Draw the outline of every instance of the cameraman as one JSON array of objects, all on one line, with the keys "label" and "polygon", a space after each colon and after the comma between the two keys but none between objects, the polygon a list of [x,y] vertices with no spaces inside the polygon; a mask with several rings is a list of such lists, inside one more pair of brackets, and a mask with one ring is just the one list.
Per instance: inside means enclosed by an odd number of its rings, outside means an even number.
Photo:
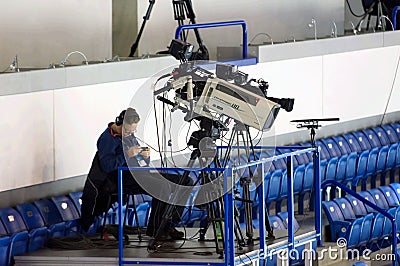
[{"label": "cameraman", "polygon": [[[140,120],[138,113],[132,107],[122,111],[120,115],[116,117],[115,122],[109,123],[107,128],[100,136],[97,142],[97,152],[86,182],[82,198],[82,227],[87,230],[94,220],[86,220],[90,215],[93,216],[103,213],[108,206],[102,206],[104,201],[103,197],[116,192],[118,181],[118,168],[127,166],[134,167],[141,167],[148,166],[150,159],[150,149],[141,147],[134,134]],[[146,234],[149,236],[154,237],[163,217],[163,210],[167,209],[167,204],[153,197],[152,202],[152,207]],[[172,222],[178,222],[183,208],[177,208],[172,218],[162,230],[160,236],[163,238],[170,238],[175,240],[184,238],[184,233],[175,229]],[[124,191],[133,194],[148,194],[136,181],[128,171],[125,171],[123,181]],[[165,175],[171,182],[178,183],[181,177],[177,175]],[[95,195],[96,199],[91,199],[90,197],[94,184],[99,192]],[[181,180],[181,185],[190,185],[194,182],[189,178],[185,180]],[[94,182],[98,179],[104,179],[101,184]],[[92,168],[100,168],[95,170]],[[94,204],[96,206],[89,207]]]}]

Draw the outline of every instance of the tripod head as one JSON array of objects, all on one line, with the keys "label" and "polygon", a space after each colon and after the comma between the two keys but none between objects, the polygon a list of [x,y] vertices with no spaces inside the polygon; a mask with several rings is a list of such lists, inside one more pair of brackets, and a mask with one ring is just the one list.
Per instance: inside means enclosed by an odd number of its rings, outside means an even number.
[{"label": "tripod head", "polygon": [[320,119],[303,119],[293,120],[289,122],[298,123],[296,127],[299,128],[305,128],[310,129],[310,134],[312,147],[315,147],[315,136],[316,134],[315,129],[317,129],[322,126],[318,123],[320,122],[324,122],[339,121],[339,118],[324,118]]}]

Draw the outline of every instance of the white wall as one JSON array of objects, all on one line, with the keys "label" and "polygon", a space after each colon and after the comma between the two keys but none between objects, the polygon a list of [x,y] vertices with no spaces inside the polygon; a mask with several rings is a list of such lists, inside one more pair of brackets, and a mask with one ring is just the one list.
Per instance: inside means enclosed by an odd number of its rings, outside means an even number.
[{"label": "white wall", "polygon": [[[20,67],[48,67],[50,63],[60,63],[69,52],[77,50],[82,52],[91,60],[103,60],[111,57],[111,34],[112,30],[111,17],[111,0],[34,0],[1,0],[0,5],[0,15],[1,19],[0,28],[0,67],[2,71],[13,61],[13,57],[18,54]],[[75,55],[71,57],[71,63],[79,63],[83,61],[81,57]]]},{"label": "white wall", "polygon": [[[131,100],[139,110],[145,110],[145,106],[151,105],[151,99],[137,98],[137,92],[147,79],[139,78],[134,80],[84,86],[7,96],[0,96],[1,125],[4,130],[0,133],[0,145],[3,149],[0,160],[0,167],[3,177],[0,186],[0,191],[86,174],[94,154],[97,137],[122,109],[131,104]],[[289,120],[304,118],[340,117],[341,121],[335,124],[339,127],[344,123],[364,117],[383,117],[384,113],[400,112],[400,75],[398,65],[400,58],[400,45],[345,53],[271,62],[240,68],[252,78],[263,78],[270,83],[269,95],[276,97],[295,97],[295,105],[292,113],[280,112],[275,124],[275,134],[295,133],[299,131]],[[400,116],[394,120],[400,121]]]}]

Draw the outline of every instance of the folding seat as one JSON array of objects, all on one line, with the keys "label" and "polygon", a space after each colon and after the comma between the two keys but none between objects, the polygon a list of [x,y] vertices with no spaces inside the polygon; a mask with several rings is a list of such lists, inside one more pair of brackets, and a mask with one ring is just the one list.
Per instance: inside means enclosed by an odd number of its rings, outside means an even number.
[{"label": "folding seat", "polygon": [[[358,192],[358,194],[368,201],[375,205],[378,205],[375,200],[373,196],[367,191],[360,191],[362,192]],[[366,204],[365,203],[365,207],[368,213],[373,213],[377,212],[376,210]],[[380,203],[384,204],[381,202],[380,202]]]},{"label": "folding seat", "polygon": [[383,125],[382,127],[384,131],[385,131],[388,138],[391,144],[398,143],[400,140],[400,135],[397,134],[395,129],[390,125]]},{"label": "folding seat", "polygon": [[0,220],[0,265],[10,265],[9,250],[11,243],[11,238],[8,234],[2,222]]},{"label": "folding seat", "polygon": [[355,137],[359,144],[362,150],[368,150],[372,148],[371,143],[370,144],[369,140],[365,134],[361,131],[356,131],[352,133],[354,137]]},{"label": "folding seat", "polygon": [[79,215],[81,215],[81,208],[82,202],[81,198],[83,193],[82,191],[75,191],[77,192],[72,192],[68,195],[74,204]]},{"label": "folding seat", "polygon": [[[333,201],[323,201],[322,206],[329,222],[331,233],[331,241],[336,241],[340,237],[344,237],[347,241],[347,247],[351,248],[360,246],[360,238],[362,242],[369,236],[367,230],[371,230],[370,225],[373,218],[373,214],[366,215],[366,216],[355,219],[351,221],[346,221],[339,206]],[[363,228],[364,222],[365,224],[364,231]]]},{"label": "folding seat", "polygon": [[332,158],[330,153],[328,149],[322,141],[318,140],[316,140],[315,143],[317,146],[319,150],[320,154],[320,159],[322,160],[327,159],[328,161],[331,157]]},{"label": "folding seat", "polygon": [[344,184],[347,185],[352,183],[356,176],[357,165],[358,157],[357,153],[353,152],[347,155],[346,165],[345,176]]},{"label": "folding seat", "polygon": [[352,190],[356,192],[357,188],[359,181],[366,177],[367,170],[367,166],[369,155],[369,150],[361,152],[358,156],[357,165],[356,175],[352,183]]},{"label": "folding seat", "polygon": [[[288,212],[280,212],[276,214],[280,217],[284,224],[287,229],[288,227]],[[294,226],[294,230],[296,231],[300,229],[300,224],[299,226],[297,219],[296,221],[296,217],[293,221]]]},{"label": "folding seat", "polygon": [[[371,148],[379,148],[383,146],[381,142],[381,141],[376,133],[371,129],[367,129],[363,130],[364,135],[366,136],[369,141]],[[387,140],[383,139],[381,140],[384,141],[388,142]]]},{"label": "folding seat", "polygon": [[[377,136],[380,141],[381,145],[382,146],[391,145],[389,144],[397,143],[397,141],[394,141],[393,137],[391,136],[392,132],[390,131],[387,131],[382,127],[381,126],[377,126],[377,127],[372,128],[372,130]],[[388,132],[389,132],[389,136],[388,133]],[[397,136],[396,137],[397,139]]]},{"label": "folding seat", "polygon": [[47,199],[42,199],[34,201],[34,204],[38,209],[49,231],[49,236],[50,238],[57,237],[61,237],[65,236],[65,232],[66,226],[64,221],[63,221],[61,216],[55,205],[51,200]]},{"label": "folding seat", "polygon": [[352,152],[355,152],[360,153],[366,149],[363,149],[358,140],[357,137],[350,133],[342,135],[347,142]]},{"label": "folding seat", "polygon": [[379,241],[382,239],[384,233],[383,233],[385,221],[385,217],[383,214],[379,213],[375,216],[375,217],[373,221],[370,239],[368,244],[368,248],[372,250],[377,249],[375,248],[380,249]]},{"label": "folding seat", "polygon": [[387,186],[382,186],[378,188],[383,194],[384,195],[390,209],[391,208],[397,208],[400,204],[400,202],[397,196],[395,190],[394,192],[393,187]]},{"label": "folding seat", "polygon": [[349,221],[351,221],[357,218],[351,205],[347,199],[343,198],[335,198],[334,200],[340,209],[343,215],[344,220]]},{"label": "folding seat", "polygon": [[336,181],[346,185],[346,168],[348,161],[348,155],[340,156],[337,162],[336,175]]},{"label": "folding seat", "polygon": [[269,189],[266,191],[264,192],[266,193],[265,197],[267,208],[268,210],[269,208],[269,207],[272,202],[277,200],[280,194],[281,181],[283,173],[282,174],[282,170],[277,170],[273,171],[270,177],[269,184]]},{"label": "folding seat", "polygon": [[392,189],[395,193],[395,194],[399,200],[400,203],[400,184],[398,183],[392,183],[388,186],[392,188]]},{"label": "folding seat", "polygon": [[29,232],[29,239],[28,250],[31,251],[37,250],[43,247],[46,241],[48,236],[48,232],[47,228],[39,211],[32,203],[27,203],[23,204],[18,204],[15,208],[20,214]]},{"label": "folding seat", "polygon": [[303,214],[304,212],[304,199],[306,194],[311,192],[313,188],[314,180],[314,172],[313,163],[308,163],[305,168],[304,171],[304,176],[302,188],[302,192],[301,190],[298,197],[298,208],[299,214]]},{"label": "folding seat", "polygon": [[[336,172],[338,159],[336,156],[335,158],[331,158],[328,162],[326,168],[325,176],[325,180],[335,180],[336,178]],[[336,188],[334,187],[328,187],[325,192],[329,194],[329,199],[334,199],[336,196]]]},{"label": "folding seat", "polygon": [[367,192],[371,194],[371,195],[374,199],[375,202],[377,206],[384,210],[389,210],[389,205],[386,199],[386,197],[380,189],[374,188],[375,189],[371,189],[368,191]]},{"label": "folding seat", "polygon": [[337,146],[340,150],[342,154],[347,154],[352,152],[356,152],[358,151],[353,151],[350,147],[347,141],[344,137],[339,135],[340,136],[334,136],[332,139],[336,142]]},{"label": "folding seat", "polygon": [[396,133],[399,139],[400,139],[400,123],[398,122],[394,123],[390,124],[390,125],[394,130]]},{"label": "folding seat", "polygon": [[305,165],[300,165],[294,170],[293,177],[293,189],[294,195],[297,195],[301,193],[303,189],[304,174],[305,170]]},{"label": "folding seat", "polygon": [[376,168],[375,173],[372,177],[371,182],[374,184],[376,184],[376,180],[378,177],[379,175],[380,179],[380,184],[381,186],[386,185],[386,165],[389,148],[389,146],[384,146],[379,149],[377,157]]},{"label": "folding seat", "polygon": [[270,224],[273,230],[285,230],[287,229],[284,223],[280,217],[276,215],[270,215],[268,216]]},{"label": "folding seat", "polygon": [[372,214],[366,215],[363,219],[361,234],[360,234],[358,246],[361,247],[365,247],[369,241],[371,236],[371,232],[374,219],[374,215]]},{"label": "folding seat", "polygon": [[341,149],[340,149],[335,141],[331,138],[325,138],[320,140],[322,141],[320,142],[324,143],[328,150],[331,158],[335,157],[339,157],[348,153],[342,153]]},{"label": "folding seat", "polygon": [[[287,177],[287,172],[286,170],[282,172],[282,176],[280,182],[280,190],[278,198],[276,200],[276,204],[275,206],[276,212],[280,212],[283,200],[287,198],[288,196]],[[271,187],[271,184],[270,185]]]},{"label": "folding seat", "polygon": [[362,190],[366,190],[367,184],[369,177],[372,177],[371,182],[371,187],[374,188],[376,187],[376,184],[372,181],[375,180],[374,176],[376,175],[376,171],[377,159],[379,151],[379,148],[374,148],[369,151],[366,169],[366,173],[365,174],[363,178],[362,176],[361,188]]},{"label": "folding seat", "polygon": [[11,243],[9,249],[9,260],[10,262],[15,255],[20,255],[28,252],[29,235],[26,227],[20,214],[13,208],[7,207],[9,208],[4,208],[0,209],[0,218],[8,234],[11,238]]},{"label": "folding seat", "polygon": [[63,195],[61,196],[57,196],[51,197],[51,199],[55,205],[62,218],[62,219],[65,223],[66,233],[67,236],[72,236],[76,235],[81,231],[79,221],[80,216],[75,206],[72,201],[68,196]]},{"label": "folding seat", "polygon": [[366,207],[363,202],[359,200],[353,196],[348,194],[344,197],[348,200],[352,207],[355,215],[357,216],[355,217],[362,217],[367,215],[368,213]]}]

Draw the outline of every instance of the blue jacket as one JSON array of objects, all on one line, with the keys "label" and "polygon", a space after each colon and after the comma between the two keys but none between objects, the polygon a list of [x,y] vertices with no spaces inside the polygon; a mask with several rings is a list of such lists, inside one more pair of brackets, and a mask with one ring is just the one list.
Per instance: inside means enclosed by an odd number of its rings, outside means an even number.
[{"label": "blue jacket", "polygon": [[[140,145],[133,133],[130,136],[122,138],[122,136],[116,132],[112,130],[111,125],[114,123],[109,123],[108,127],[100,136],[97,142],[97,147],[101,169],[108,174],[118,170],[118,167],[124,167],[128,166],[125,158],[124,149],[124,145],[126,149],[130,147]],[[129,167],[139,167],[138,160],[144,159],[140,154],[129,158]],[[148,165],[150,161],[150,158],[145,160]]]}]

